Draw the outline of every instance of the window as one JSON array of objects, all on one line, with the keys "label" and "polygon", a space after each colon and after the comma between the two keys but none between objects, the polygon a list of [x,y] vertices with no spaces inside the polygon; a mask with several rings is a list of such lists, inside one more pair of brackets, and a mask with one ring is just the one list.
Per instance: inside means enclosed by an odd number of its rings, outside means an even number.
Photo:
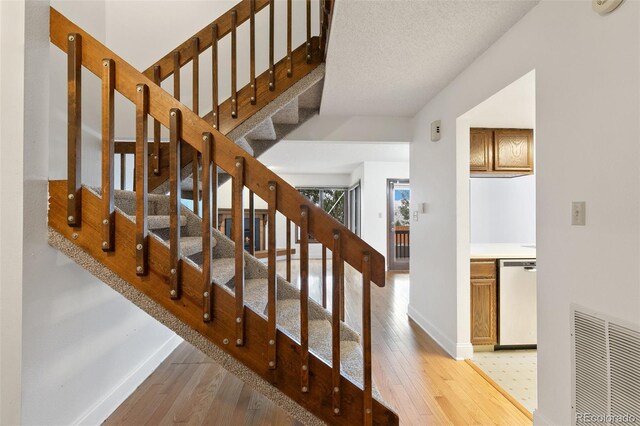
[{"label": "window", "polygon": [[[306,197],[313,203],[322,209],[341,223],[345,225],[346,196],[347,192],[347,188],[337,187],[304,187],[300,188],[297,188],[300,193]],[[299,228],[296,226],[296,242],[299,242]],[[310,242],[316,242],[316,240],[310,235]]]}]

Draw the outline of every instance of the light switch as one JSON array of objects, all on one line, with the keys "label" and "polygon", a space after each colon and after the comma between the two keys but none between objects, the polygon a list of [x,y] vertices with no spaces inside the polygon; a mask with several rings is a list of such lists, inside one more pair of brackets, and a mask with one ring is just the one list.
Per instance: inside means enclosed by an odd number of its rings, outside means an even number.
[{"label": "light switch", "polygon": [[586,226],[586,202],[572,202],[571,217],[571,224],[574,226]]},{"label": "light switch", "polygon": [[413,211],[413,220],[417,222],[419,217],[418,214],[419,213],[416,209],[416,211]]}]

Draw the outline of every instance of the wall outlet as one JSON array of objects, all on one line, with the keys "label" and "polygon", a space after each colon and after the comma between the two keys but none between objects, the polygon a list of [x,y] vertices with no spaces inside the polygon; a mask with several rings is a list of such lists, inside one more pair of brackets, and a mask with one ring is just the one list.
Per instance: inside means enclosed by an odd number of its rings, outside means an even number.
[{"label": "wall outlet", "polygon": [[418,213],[420,213],[417,210],[415,211],[413,211],[413,220],[417,222],[419,217]]},{"label": "wall outlet", "polygon": [[571,224],[574,226],[586,226],[586,202],[572,202],[571,211]]},{"label": "wall outlet", "polygon": [[441,138],[441,120],[436,120],[431,123],[431,141],[435,142],[440,140]]}]

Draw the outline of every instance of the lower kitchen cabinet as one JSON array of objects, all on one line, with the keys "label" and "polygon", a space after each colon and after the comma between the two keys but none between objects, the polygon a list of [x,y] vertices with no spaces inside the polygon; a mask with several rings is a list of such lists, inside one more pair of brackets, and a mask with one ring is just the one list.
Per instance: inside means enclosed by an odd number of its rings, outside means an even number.
[{"label": "lower kitchen cabinet", "polygon": [[486,260],[471,260],[471,278],[470,282],[471,300],[471,343],[474,345],[497,345],[497,291],[496,268],[496,259]]}]

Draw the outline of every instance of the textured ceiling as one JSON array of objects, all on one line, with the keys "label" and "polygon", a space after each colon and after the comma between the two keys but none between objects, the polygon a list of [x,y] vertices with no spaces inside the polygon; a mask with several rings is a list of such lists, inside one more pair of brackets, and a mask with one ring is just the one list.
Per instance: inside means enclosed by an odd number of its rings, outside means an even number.
[{"label": "textured ceiling", "polygon": [[370,0],[336,0],[329,46],[321,115],[336,115],[412,116],[535,5],[537,1],[504,0],[500,1]]}]

